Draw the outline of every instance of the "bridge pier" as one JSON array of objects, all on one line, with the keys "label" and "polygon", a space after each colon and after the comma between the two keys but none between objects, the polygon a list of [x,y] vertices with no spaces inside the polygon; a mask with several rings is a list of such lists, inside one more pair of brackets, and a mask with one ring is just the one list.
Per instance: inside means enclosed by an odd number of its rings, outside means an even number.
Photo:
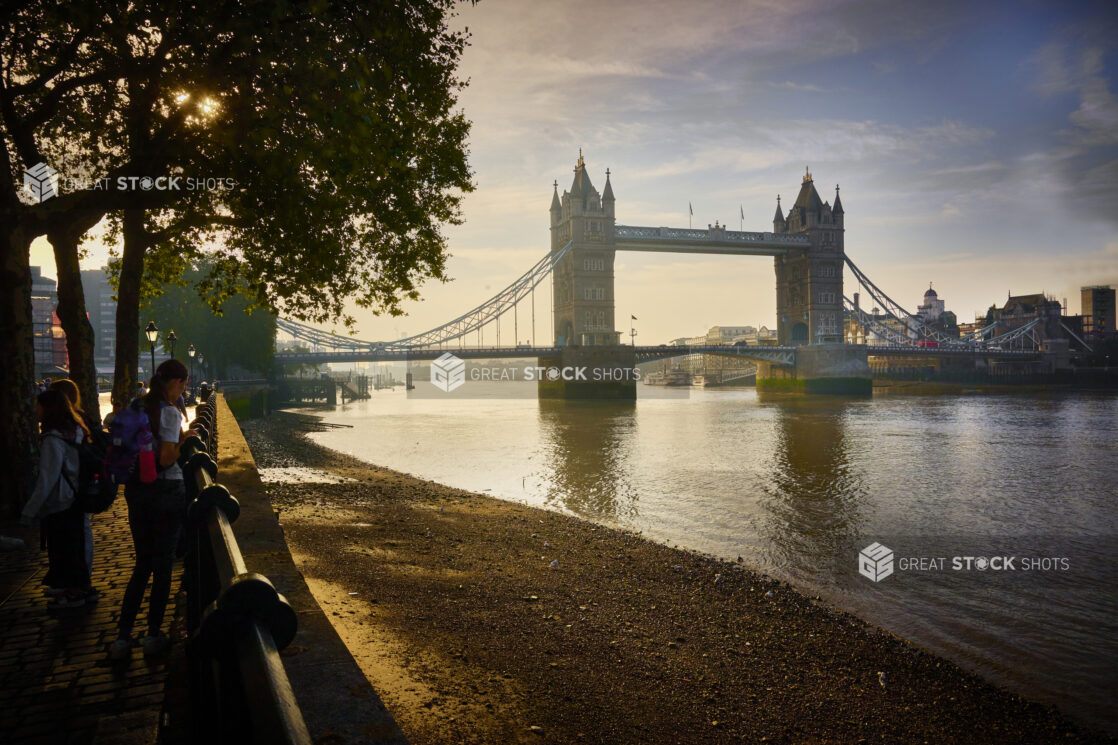
[{"label": "bridge pier", "polygon": [[850,395],[872,395],[872,376],[868,363],[868,354],[865,346],[840,343],[799,346],[796,351],[796,362],[794,367],[758,361],[757,390],[779,391],[783,390],[815,394]]},{"label": "bridge pier", "polygon": [[635,400],[639,373],[636,369],[636,356],[633,347],[627,346],[563,347],[557,356],[539,357],[538,364],[545,370],[538,382],[538,398],[543,399],[586,399]]}]

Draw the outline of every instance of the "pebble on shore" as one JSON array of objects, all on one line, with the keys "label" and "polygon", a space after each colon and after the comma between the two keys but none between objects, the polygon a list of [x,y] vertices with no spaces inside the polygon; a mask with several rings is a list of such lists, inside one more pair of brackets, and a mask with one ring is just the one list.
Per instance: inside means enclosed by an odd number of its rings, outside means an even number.
[{"label": "pebble on shore", "polygon": [[[592,525],[577,518],[458,490],[367,464],[313,444],[305,434],[321,428],[314,416],[279,413],[242,425],[259,467],[308,467],[334,473],[333,483],[270,483],[267,488],[294,557],[319,602],[412,743],[570,742],[603,743],[1064,743],[1115,742],[1101,733],[1085,730],[1052,709],[1000,690],[950,663],[746,567],[741,557],[730,563],[654,543],[635,534]],[[540,561],[540,534],[562,546],[562,560]]]}]

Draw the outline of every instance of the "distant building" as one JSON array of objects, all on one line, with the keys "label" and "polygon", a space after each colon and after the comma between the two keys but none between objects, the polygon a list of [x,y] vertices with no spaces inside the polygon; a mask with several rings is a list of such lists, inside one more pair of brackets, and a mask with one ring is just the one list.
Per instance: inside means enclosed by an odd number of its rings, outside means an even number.
[{"label": "distant building", "polygon": [[68,370],[69,365],[66,335],[62,328],[61,322],[56,312],[52,312],[51,317],[50,337],[51,355],[51,367]]},{"label": "distant building", "polygon": [[35,370],[36,377],[55,376],[64,373],[68,360],[65,347],[65,338],[56,314],[57,300],[57,284],[55,280],[42,276],[41,267],[30,266],[31,280],[32,326]]},{"label": "distant building", "polygon": [[746,327],[750,329],[743,334],[735,337],[730,341],[734,344],[743,344],[747,346],[776,345],[778,337],[775,329],[771,330],[764,326],[759,329],[753,329],[753,327]]},{"label": "distant building", "polygon": [[1116,290],[1108,286],[1089,286],[1081,288],[1081,314],[1083,318],[1083,329],[1086,334],[1094,335],[1116,331]]},{"label": "distant building", "polygon": [[[960,331],[957,321],[957,317],[953,312],[945,310],[945,302],[938,298],[938,293],[930,286],[924,295],[923,302],[917,309],[917,315],[924,324],[934,329],[949,338],[955,339],[959,338]],[[910,336],[915,336],[915,332],[910,332]]]},{"label": "distant building", "polygon": [[945,302],[939,299],[937,293],[929,283],[929,289],[924,293],[923,303],[917,308],[917,315],[927,322],[936,321],[945,311]]},{"label": "distant building", "polygon": [[705,343],[708,345],[727,345],[732,344],[734,338],[747,334],[751,332],[756,333],[756,328],[749,326],[714,326],[709,329],[707,334]]},{"label": "distant building", "polygon": [[[708,383],[717,382],[736,377],[752,369],[754,363],[742,358],[712,354],[699,354],[695,353],[678,358],[673,364],[675,368],[681,369],[694,376],[702,376]],[[705,335],[676,339],[671,342],[671,346],[731,346],[746,337],[757,338],[758,330],[751,326],[713,326]],[[766,336],[772,333],[765,329]]]},{"label": "distant building", "polygon": [[987,325],[985,322],[984,317],[978,317],[974,322],[968,323],[963,323],[958,325],[960,336],[966,336],[972,334],[982,329]]},{"label": "distant building", "polygon": [[[862,310],[860,303],[860,293],[854,293],[853,308],[843,312],[843,341],[848,344],[886,345],[909,344],[923,344],[924,335],[918,331],[918,325],[909,320],[898,318],[876,307],[869,311]],[[916,317],[923,325],[931,328],[948,338],[955,339],[959,337],[959,329],[956,316],[953,312],[945,310],[945,302],[939,299],[935,290],[930,287],[923,297],[923,302],[917,308]]]},{"label": "distant building", "polygon": [[94,359],[102,365],[111,364],[115,357],[116,330],[115,325],[117,304],[113,297],[114,292],[108,281],[108,266],[99,269],[81,271],[81,277],[88,317],[94,333]]},{"label": "distant building", "polygon": [[1009,295],[1005,304],[1001,309],[994,309],[994,319],[999,322],[994,338],[1012,331],[1039,318],[1042,322],[1036,335],[1042,339],[1066,338],[1068,334],[1061,328],[1062,306],[1060,302],[1041,293],[1027,295],[1015,296]]}]

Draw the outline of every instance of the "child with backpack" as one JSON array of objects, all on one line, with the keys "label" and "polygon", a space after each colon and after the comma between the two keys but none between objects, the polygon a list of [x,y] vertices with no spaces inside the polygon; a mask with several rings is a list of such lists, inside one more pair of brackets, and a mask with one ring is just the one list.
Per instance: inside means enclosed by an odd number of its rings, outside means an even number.
[{"label": "child with backpack", "polygon": [[84,513],[75,488],[79,478],[80,463],[76,447],[89,434],[85,424],[73,410],[69,400],[61,391],[48,389],[37,396],[36,413],[40,423],[41,437],[39,472],[33,492],[21,513],[21,522],[27,526],[35,519],[40,519],[47,544],[49,567],[43,583],[57,591],[48,603],[50,609],[79,607],[85,604],[90,587],[84,547],[85,542],[83,524]]},{"label": "child with backpack", "polygon": [[158,366],[142,404],[156,439],[156,463],[161,472],[150,485],[137,480],[126,483],[125,494],[129,512],[129,523],[135,547],[135,564],[124,595],[118,628],[118,637],[109,647],[109,657],[115,660],[126,659],[131,653],[133,627],[149,578],[152,579],[146,634],[140,641],[146,656],[161,654],[169,648],[169,638],[160,630],[169,597],[174,554],[185,517],[186,495],[183,473],[177,462],[181,445],[187,437],[197,434],[194,429],[183,431],[184,414],[174,405],[187,386],[189,374],[184,364],[171,358]]}]

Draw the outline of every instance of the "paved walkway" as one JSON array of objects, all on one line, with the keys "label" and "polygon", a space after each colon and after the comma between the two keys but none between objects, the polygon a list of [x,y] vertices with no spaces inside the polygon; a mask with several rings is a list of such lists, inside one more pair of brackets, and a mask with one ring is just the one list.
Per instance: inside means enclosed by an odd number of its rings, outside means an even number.
[{"label": "paved walkway", "polygon": [[[161,717],[167,724],[172,717],[163,714],[167,694],[173,703],[182,699],[178,682],[165,691],[169,669],[173,680],[182,680],[183,647],[179,621],[174,621],[172,654],[161,659],[145,659],[137,646],[129,660],[111,664],[105,651],[113,639],[123,595],[133,561],[132,544],[127,525],[127,508],[122,495],[108,512],[93,516],[94,548],[93,584],[104,595],[97,604],[75,609],[48,611],[40,582],[46,571],[46,554],[38,550],[38,525],[27,530],[9,521],[0,522],[0,535],[21,537],[28,543],[25,550],[0,553],[0,742],[9,745],[109,743],[127,745],[156,742]],[[177,593],[182,569],[177,565],[172,592]],[[141,629],[147,610],[146,598],[136,627]],[[177,602],[172,598],[165,631]]]}]

